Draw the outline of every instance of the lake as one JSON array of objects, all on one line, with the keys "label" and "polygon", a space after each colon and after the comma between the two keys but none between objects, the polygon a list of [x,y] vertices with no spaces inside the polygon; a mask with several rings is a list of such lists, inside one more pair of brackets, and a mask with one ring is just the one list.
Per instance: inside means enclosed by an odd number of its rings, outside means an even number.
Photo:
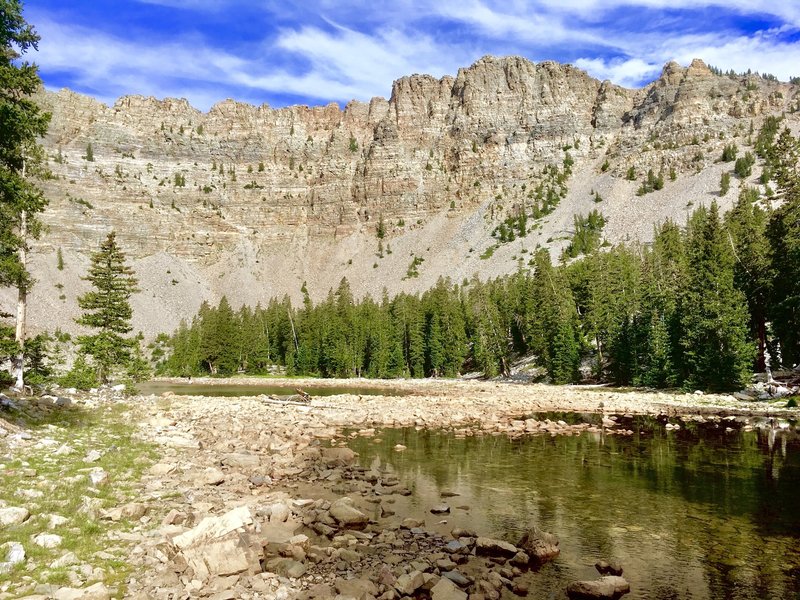
[{"label": "lake", "polygon": [[[376,433],[379,439],[357,438],[349,441],[364,466],[392,470],[415,494],[397,501],[398,514],[426,518],[426,525],[435,528],[469,527],[485,535],[517,542],[524,527],[535,524],[561,538],[561,556],[534,576],[529,597],[540,599],[563,598],[568,582],[598,577],[593,565],[599,559],[621,562],[633,590],[628,599],[800,599],[800,433],[795,423],[761,420],[753,431],[747,431],[743,420],[724,420],[715,423],[681,422],[679,431],[667,431],[664,418],[635,417],[619,420],[635,434],[629,437],[587,433],[571,436],[531,436],[513,440],[503,436],[457,438],[453,434],[413,429],[384,429]],[[446,524],[438,523],[443,517],[429,514],[429,508],[444,501],[452,507]],[[599,421],[598,415],[571,415],[569,420]],[[403,453],[392,450],[397,443],[408,447]],[[535,415],[556,420],[567,415]],[[459,494],[442,499],[442,491]]]}]

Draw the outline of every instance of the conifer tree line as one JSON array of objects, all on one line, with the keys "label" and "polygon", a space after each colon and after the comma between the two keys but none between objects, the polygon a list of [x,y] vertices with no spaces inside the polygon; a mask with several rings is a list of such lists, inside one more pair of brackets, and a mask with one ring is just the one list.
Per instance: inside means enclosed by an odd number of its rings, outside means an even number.
[{"label": "conifer tree line", "polygon": [[489,377],[508,373],[513,359],[531,355],[553,383],[577,382],[590,368],[592,378],[627,385],[733,390],[745,385],[754,369],[763,370],[766,353],[774,366],[800,363],[800,143],[786,130],[778,136],[777,120],[768,120],[759,135],[757,150],[778,187],[776,209],[753,188],[744,187],[733,209],[723,216],[715,203],[695,210],[684,226],[669,221],[656,228],[652,245],[618,245],[607,250],[596,250],[576,261],[553,266],[549,253],[541,248],[513,274],[483,283],[476,278],[458,284],[442,278],[429,292],[355,301],[346,278],[321,303],[313,304],[304,284],[302,307],[293,307],[288,297],[271,300],[266,307],[233,309],[224,297],[216,308],[204,303],[191,323],[183,323],[169,340],[171,352],[160,369],[174,375],[264,373],[273,365],[283,366],[288,374],[334,377],[408,377],[453,376],[477,370]]}]

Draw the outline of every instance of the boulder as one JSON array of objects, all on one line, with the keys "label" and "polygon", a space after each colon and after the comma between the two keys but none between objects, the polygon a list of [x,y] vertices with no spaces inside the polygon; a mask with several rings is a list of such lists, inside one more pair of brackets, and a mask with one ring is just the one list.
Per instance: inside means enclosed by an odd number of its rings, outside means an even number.
[{"label": "boulder", "polygon": [[424,579],[423,574],[419,571],[413,571],[410,573],[404,574],[397,578],[397,580],[394,585],[395,588],[399,593],[410,596],[411,595],[424,584]]},{"label": "boulder", "polygon": [[370,597],[378,597],[378,588],[372,581],[365,579],[351,579],[345,580],[341,578],[337,578],[334,584],[336,591],[342,596],[349,598],[353,598],[356,600],[366,600]]},{"label": "boulder", "polygon": [[349,498],[341,498],[331,504],[329,512],[330,514],[340,527],[358,529],[365,527],[369,521],[369,517],[365,514],[352,506],[352,500]]},{"label": "boulder", "polygon": [[464,575],[459,571],[455,569],[451,571],[447,571],[442,573],[442,577],[447,579],[457,585],[461,587],[465,587],[470,585],[471,581]]},{"label": "boulder", "polygon": [[0,526],[4,527],[22,524],[24,522],[30,517],[30,513],[26,508],[20,507],[9,507],[5,508],[0,508]]},{"label": "boulder", "polygon": [[297,578],[302,576],[306,571],[306,566],[302,563],[293,559],[278,557],[267,562],[265,566],[266,571],[271,572],[283,577]]},{"label": "boulder", "polygon": [[194,578],[203,581],[213,576],[225,576],[238,574],[247,571],[256,572],[260,569],[258,554],[253,548],[247,536],[238,530],[253,523],[251,513],[247,507],[238,507],[219,517],[214,516],[204,518],[196,527],[173,538],[172,542],[194,574]]},{"label": "boulder", "polygon": [[507,542],[485,537],[478,537],[475,544],[476,554],[481,555],[496,556],[513,557],[520,551],[513,545]]},{"label": "boulder", "polygon": [[231,467],[243,469],[252,469],[260,467],[260,458],[258,455],[243,453],[232,453],[223,456],[221,460],[221,464]]},{"label": "boulder", "polygon": [[86,588],[61,588],[55,592],[53,596],[55,600],[110,600],[111,596],[111,592],[101,581]]},{"label": "boulder", "polygon": [[38,546],[49,549],[55,548],[59,547],[62,543],[62,537],[58,535],[54,534],[49,534],[43,533],[37,535],[33,537],[33,542]]},{"label": "boulder", "polygon": [[614,600],[619,598],[630,591],[630,585],[624,578],[617,576],[605,576],[593,581],[580,581],[571,583],[567,588],[566,592],[568,597],[573,600],[602,600],[607,599]]},{"label": "boulder", "polygon": [[205,470],[205,471],[198,475],[198,483],[205,485],[216,486],[222,484],[225,480],[225,474],[220,470],[212,467]]},{"label": "boulder", "polygon": [[529,555],[531,563],[538,564],[542,564],[555,558],[560,552],[558,537],[550,533],[541,531],[538,528],[534,527],[525,532],[517,545],[521,549]]},{"label": "boulder", "polygon": [[604,560],[601,560],[595,563],[595,567],[601,575],[609,575],[620,576],[623,574],[623,570],[622,566],[617,563],[610,563]]},{"label": "boulder", "polygon": [[348,466],[354,463],[357,454],[349,448],[344,447],[342,448],[334,447],[336,448],[322,448],[322,460],[329,466]]},{"label": "boulder", "polygon": [[431,600],[467,600],[467,594],[461,590],[457,588],[453,582],[446,578],[441,578],[431,590]]}]

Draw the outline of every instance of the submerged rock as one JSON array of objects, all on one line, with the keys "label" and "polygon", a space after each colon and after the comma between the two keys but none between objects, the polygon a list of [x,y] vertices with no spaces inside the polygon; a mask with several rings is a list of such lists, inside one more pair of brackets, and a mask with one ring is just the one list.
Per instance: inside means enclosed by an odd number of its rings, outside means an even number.
[{"label": "submerged rock", "polygon": [[572,583],[568,586],[566,592],[568,597],[573,600],[599,600],[608,599],[612,600],[617,599],[630,592],[630,585],[624,578],[617,576],[605,576],[593,581],[580,581]]},{"label": "submerged rock", "polygon": [[623,574],[623,570],[622,566],[614,562],[610,563],[604,560],[600,560],[595,563],[595,567],[601,575],[609,575],[620,576]]}]

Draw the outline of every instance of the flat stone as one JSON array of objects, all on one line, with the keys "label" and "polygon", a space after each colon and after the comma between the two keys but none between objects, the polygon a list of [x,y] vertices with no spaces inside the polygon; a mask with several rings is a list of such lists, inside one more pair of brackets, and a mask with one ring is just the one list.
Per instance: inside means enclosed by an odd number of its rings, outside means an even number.
[{"label": "flat stone", "polygon": [[471,584],[470,580],[459,571],[457,570],[453,570],[442,573],[442,577],[447,579],[461,587],[465,587]]},{"label": "flat stone", "polygon": [[511,557],[517,554],[518,548],[507,542],[485,537],[478,537],[475,544],[476,550],[476,554],[480,554],[492,556],[500,556]]},{"label": "flat stone", "polygon": [[61,536],[54,534],[49,534],[43,533],[37,535],[33,537],[33,543],[41,547],[50,549],[59,547],[63,541]]},{"label": "flat stone", "polygon": [[367,600],[369,596],[376,597],[378,594],[378,588],[371,580],[357,578],[345,580],[341,578],[336,578],[334,585],[335,589],[340,595],[358,600]]},{"label": "flat stone", "polygon": [[302,563],[293,559],[280,557],[269,560],[265,565],[266,571],[285,577],[297,578],[302,576],[306,571],[306,566]]},{"label": "flat stone", "polygon": [[73,552],[67,552],[67,553],[58,559],[57,559],[50,564],[50,569],[56,569],[74,565],[78,564],[80,562],[77,557]]},{"label": "flat stone", "polygon": [[567,588],[566,592],[569,598],[573,600],[603,600],[607,599],[612,600],[619,598],[630,591],[630,586],[628,582],[621,577],[615,576],[605,576],[593,581],[580,581],[571,583]]},{"label": "flat stone", "polygon": [[467,594],[458,588],[449,578],[442,577],[431,590],[431,600],[466,600]]},{"label": "flat stone", "polygon": [[445,504],[441,504],[443,505],[438,505],[431,508],[430,512],[434,514],[445,514],[450,513],[450,507]]},{"label": "flat stone", "polygon": [[253,522],[249,507],[243,506],[232,510],[219,517],[213,516],[204,518],[196,527],[176,537],[172,541],[180,549],[191,547],[226,535]]},{"label": "flat stone", "polygon": [[224,465],[236,468],[247,469],[259,468],[261,460],[259,456],[254,454],[240,453],[232,453],[223,456],[220,462]]},{"label": "flat stone", "polygon": [[343,466],[348,466],[353,464],[357,455],[354,451],[347,447],[337,448],[322,448],[322,460],[329,466],[334,466],[338,465]]},{"label": "flat stone", "polygon": [[342,498],[332,503],[329,512],[331,516],[342,527],[359,529],[357,528],[363,528],[368,523],[369,517],[365,514],[352,506],[352,500],[349,498]]},{"label": "flat stone", "polygon": [[86,588],[61,588],[54,593],[54,600],[110,600],[111,596],[111,592],[101,581]]}]

